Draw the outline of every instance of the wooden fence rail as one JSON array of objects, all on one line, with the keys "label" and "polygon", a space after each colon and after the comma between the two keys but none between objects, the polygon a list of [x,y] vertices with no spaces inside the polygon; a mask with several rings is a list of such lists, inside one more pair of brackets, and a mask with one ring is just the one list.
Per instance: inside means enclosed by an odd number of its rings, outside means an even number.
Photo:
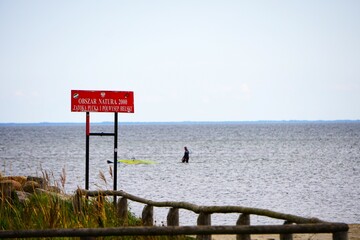
[{"label": "wooden fence rail", "polygon": [[197,235],[224,234],[238,234],[242,235],[255,234],[283,234],[306,233],[333,233],[333,240],[346,240],[347,238],[348,225],[343,223],[321,223],[319,224],[308,224],[290,225],[240,226],[185,226],[179,227],[171,226],[163,227],[159,226],[145,227],[129,227],[107,228],[57,229],[35,230],[12,230],[0,231],[0,238],[29,238],[52,237],[85,237],[116,236],[156,236]]},{"label": "wooden fence rail", "polygon": [[[316,218],[306,218],[294,215],[276,212],[265,209],[236,206],[200,206],[185,202],[163,202],[153,201],[135,196],[122,191],[112,191],[108,190],[102,191],[92,191],[77,189],[74,199],[74,208],[80,211],[83,197],[88,197],[111,196],[122,197],[116,204],[119,218],[125,223],[128,221],[128,200],[134,201],[145,205],[142,214],[142,220],[145,228],[139,228],[136,236],[143,231],[147,233],[143,235],[189,235],[196,234],[198,240],[211,240],[211,234],[237,234],[237,240],[250,240],[250,234],[262,234],[275,233],[280,235],[280,240],[292,240],[292,233],[333,233],[333,240],[347,240],[348,236],[348,225],[341,223],[328,223]],[[239,213],[240,215],[235,226],[211,226],[211,213]],[[179,227],[179,209],[185,209],[198,214],[197,227]],[[260,226],[250,226],[250,215],[255,215],[284,220],[284,225]],[[167,227],[152,227],[154,221],[153,217],[154,207],[165,207],[170,208],[167,217]],[[134,228],[115,228],[113,233],[122,234],[127,235],[129,230]]]},{"label": "wooden fence rail", "polygon": [[114,191],[110,190],[94,191],[90,191],[86,190],[78,189],[75,196],[79,199],[84,196],[90,197],[105,196],[119,196],[136,202],[145,204],[150,206],[159,207],[170,207],[176,209],[185,209],[199,214],[202,213],[212,214],[215,213],[239,213],[256,215],[261,216],[265,216],[270,218],[279,219],[285,220],[289,222],[298,224],[303,223],[318,223],[325,222],[317,218],[306,218],[299,216],[272,211],[267,209],[255,208],[251,208],[239,206],[200,206],[186,202],[171,202],[165,201],[163,202],[153,201],[129,194],[123,191]]}]

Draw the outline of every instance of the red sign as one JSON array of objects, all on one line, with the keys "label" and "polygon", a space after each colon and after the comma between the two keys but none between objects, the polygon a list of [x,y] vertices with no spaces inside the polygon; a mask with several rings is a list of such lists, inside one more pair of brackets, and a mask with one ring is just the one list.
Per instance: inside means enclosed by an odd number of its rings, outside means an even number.
[{"label": "red sign", "polygon": [[134,101],[133,92],[129,91],[99,91],[77,90],[71,90],[71,112],[115,112],[130,113],[134,113]]}]

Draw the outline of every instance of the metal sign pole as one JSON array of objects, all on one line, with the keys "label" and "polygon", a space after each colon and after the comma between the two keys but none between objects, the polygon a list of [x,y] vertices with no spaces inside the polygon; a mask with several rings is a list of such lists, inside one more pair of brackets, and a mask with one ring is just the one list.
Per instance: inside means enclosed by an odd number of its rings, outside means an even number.
[{"label": "metal sign pole", "polygon": [[[114,114],[114,177],[113,190],[116,191],[117,189],[117,162],[118,144],[118,114],[116,111]],[[114,204],[116,204],[116,195],[114,195]]]},{"label": "metal sign pole", "polygon": [[89,190],[89,147],[90,129],[90,113],[88,112],[86,112],[86,157],[85,177],[85,189],[88,190]]}]

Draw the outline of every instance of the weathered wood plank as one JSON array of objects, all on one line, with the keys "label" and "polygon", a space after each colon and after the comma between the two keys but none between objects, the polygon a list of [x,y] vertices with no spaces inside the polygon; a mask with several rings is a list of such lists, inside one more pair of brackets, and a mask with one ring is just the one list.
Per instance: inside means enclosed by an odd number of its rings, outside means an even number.
[{"label": "weathered wood plank", "polygon": [[73,208],[75,213],[79,213],[81,211],[82,207],[82,192],[80,191],[76,191],[74,195],[72,203],[73,203]]},{"label": "weathered wood plank", "polygon": [[119,218],[121,223],[126,226],[128,223],[128,203],[127,198],[124,197],[120,199],[117,204],[117,214]]},{"label": "weathered wood plank", "polygon": [[[197,220],[197,225],[200,226],[211,226],[211,214],[207,213],[200,213]],[[197,239],[200,240],[211,240],[211,235],[197,235]]]},{"label": "weathered wood plank", "polygon": [[[293,240],[293,237],[291,233],[284,233],[280,234],[280,240]],[[284,225],[289,225],[294,224],[288,221],[286,221],[285,220]]]},{"label": "weathered wood plank", "polygon": [[340,232],[337,232],[333,233],[333,240],[348,240],[348,231],[344,231]]},{"label": "weathered wood plank", "polygon": [[345,240],[346,234],[349,229],[348,225],[344,223],[324,223],[320,224],[310,224],[288,225],[268,225],[246,226],[189,226],[175,227],[171,226],[151,227],[130,227],[108,228],[86,228],[64,229],[23,230],[6,230],[0,231],[0,238],[21,238],[60,237],[84,237],[107,236],[160,236],[167,235],[171,236],[180,235],[196,235],[219,234],[270,234],[293,233],[335,233],[334,236],[342,236],[341,240]]},{"label": "weathered wood plank", "polygon": [[[250,215],[248,214],[241,214],[238,219],[236,223],[236,225],[245,226],[249,226],[250,224]],[[251,238],[250,234],[239,234],[236,236],[237,240],[251,240]]]},{"label": "weathered wood plank", "polygon": [[179,209],[177,208],[171,208],[170,207],[169,212],[167,216],[167,226],[179,226]]},{"label": "weathered wood plank", "polygon": [[153,226],[153,206],[149,205],[146,205],[143,210],[142,213],[142,217],[143,225],[146,226]]},{"label": "weathered wood plank", "polygon": [[239,206],[200,206],[193,204],[185,202],[159,202],[153,201],[135,196],[127,193],[123,191],[113,191],[109,190],[101,191],[95,191],[81,190],[84,195],[89,196],[96,196],[100,194],[110,196],[120,196],[128,198],[130,200],[149,205],[156,207],[170,207],[189,210],[199,214],[200,213],[207,213],[211,214],[216,213],[241,213],[255,215],[264,216],[276,219],[280,219],[299,224],[310,223],[321,223],[325,221],[315,218],[306,218],[299,216],[288,214],[276,212],[270,210],[257,208],[251,208]]}]

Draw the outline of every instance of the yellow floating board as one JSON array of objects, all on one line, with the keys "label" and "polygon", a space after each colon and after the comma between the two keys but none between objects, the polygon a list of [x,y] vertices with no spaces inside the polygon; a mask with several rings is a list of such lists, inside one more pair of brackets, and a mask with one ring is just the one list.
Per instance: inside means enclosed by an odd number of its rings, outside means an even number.
[{"label": "yellow floating board", "polygon": [[131,159],[121,159],[119,160],[118,161],[118,162],[128,164],[156,164],[156,162],[155,161],[147,160]]}]

